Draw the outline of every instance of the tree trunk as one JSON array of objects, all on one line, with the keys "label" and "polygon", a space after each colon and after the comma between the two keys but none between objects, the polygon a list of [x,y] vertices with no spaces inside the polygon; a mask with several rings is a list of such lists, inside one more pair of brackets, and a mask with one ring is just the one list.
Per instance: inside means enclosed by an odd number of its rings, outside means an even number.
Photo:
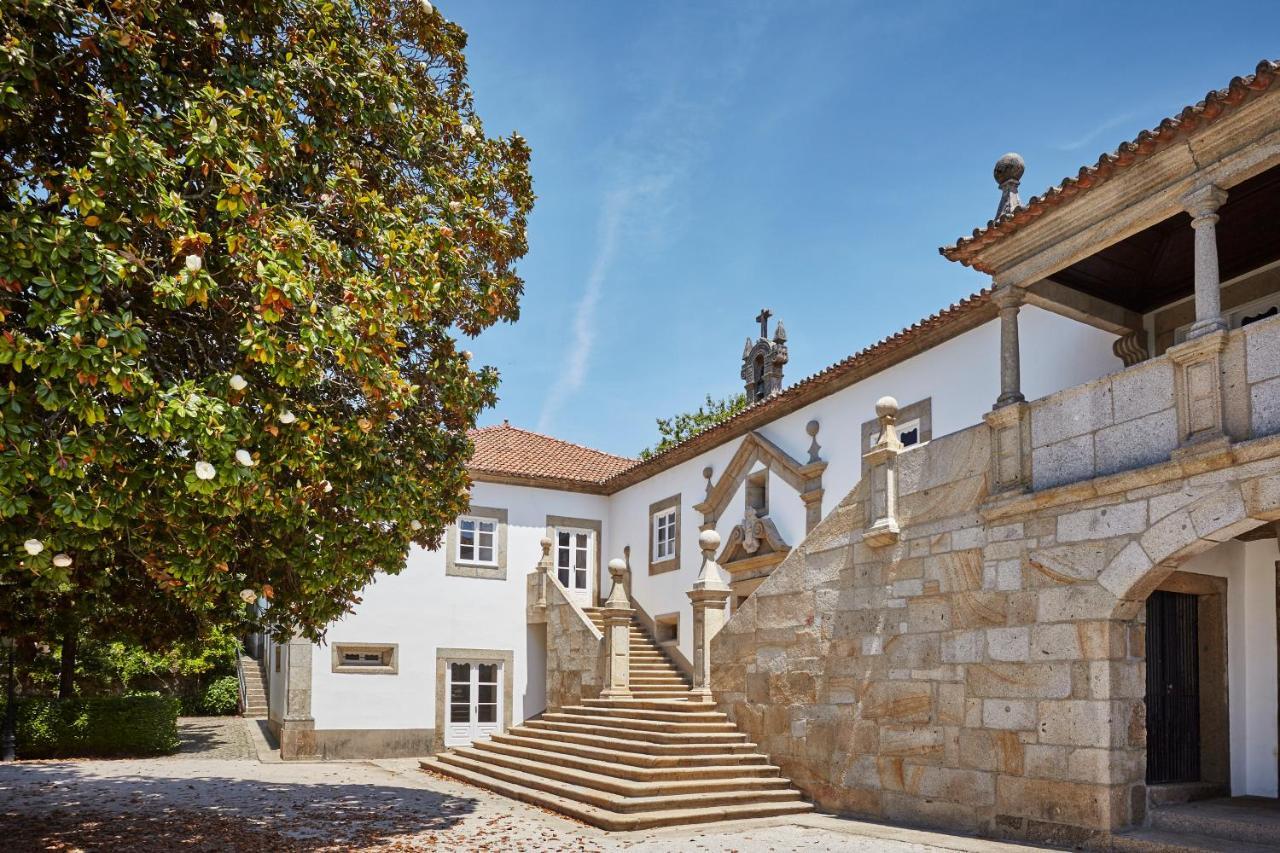
[{"label": "tree trunk", "polygon": [[75,670],[78,641],[78,622],[75,616],[72,606],[68,603],[64,608],[62,616],[62,645],[60,661],[60,671],[58,699],[71,699],[74,695],[74,688]]}]

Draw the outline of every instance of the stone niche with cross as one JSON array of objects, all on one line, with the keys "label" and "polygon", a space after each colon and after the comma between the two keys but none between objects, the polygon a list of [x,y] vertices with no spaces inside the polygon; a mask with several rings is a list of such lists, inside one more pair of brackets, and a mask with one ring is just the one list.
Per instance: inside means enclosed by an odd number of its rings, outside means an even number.
[{"label": "stone niche with cross", "polygon": [[741,375],[749,402],[756,402],[777,394],[782,388],[783,368],[788,359],[785,329],[781,321],[777,322],[772,338],[768,335],[768,323],[773,313],[765,307],[755,318],[760,325],[758,338],[754,340],[748,337],[744,346]]}]

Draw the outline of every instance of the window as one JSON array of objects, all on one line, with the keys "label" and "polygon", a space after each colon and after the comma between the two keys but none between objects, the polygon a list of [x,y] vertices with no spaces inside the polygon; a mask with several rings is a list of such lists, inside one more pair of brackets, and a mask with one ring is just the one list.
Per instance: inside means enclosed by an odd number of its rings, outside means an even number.
[{"label": "window", "polygon": [[649,507],[650,527],[649,550],[649,571],[651,575],[677,570],[680,566],[680,495],[676,494],[663,500],[652,503]]},{"label": "window", "polygon": [[679,613],[670,613],[654,617],[655,631],[655,639],[660,644],[677,643],[679,638]]},{"label": "window", "polygon": [[508,513],[506,509],[471,505],[468,511],[447,528],[444,553],[445,559],[445,575],[450,576],[502,580],[506,578]]},{"label": "window", "polygon": [[746,480],[746,505],[754,509],[757,517],[762,517],[768,515],[768,486],[769,470],[765,469],[749,475]]},{"label": "window", "polygon": [[281,648],[277,646],[274,649],[274,671],[277,673],[281,672]]},{"label": "window", "polygon": [[497,522],[492,519],[472,517],[459,518],[458,527],[457,561],[491,566],[497,564],[496,556]]},{"label": "window", "polygon": [[653,546],[654,562],[660,562],[675,558],[676,522],[677,513],[675,509],[661,511],[653,516]]},{"label": "window", "polygon": [[395,674],[398,670],[398,646],[393,644],[340,643],[334,645],[332,651],[332,671],[336,673],[358,673]]}]

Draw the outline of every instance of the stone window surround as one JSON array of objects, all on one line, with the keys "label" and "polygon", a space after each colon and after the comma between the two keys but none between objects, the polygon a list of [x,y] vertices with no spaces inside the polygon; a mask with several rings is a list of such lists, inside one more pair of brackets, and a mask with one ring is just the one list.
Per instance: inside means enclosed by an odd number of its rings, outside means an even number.
[{"label": "stone window surround", "polygon": [[514,689],[514,650],[454,648],[437,647],[436,653],[435,722],[435,751],[444,751],[444,736],[447,725],[446,715],[447,685],[448,681],[447,664],[450,660],[486,663],[500,663],[502,667],[503,714],[502,731],[508,731],[512,726],[513,713],[512,708]]},{"label": "stone window surround", "polygon": [[[681,508],[681,494],[679,493],[650,504],[647,519],[648,537],[648,575],[654,575],[677,570],[680,566],[682,529]],[[671,557],[655,562],[655,535],[653,522],[655,515],[674,508],[676,523],[674,541],[675,551]]]},{"label": "stone window surround", "polygon": [[[334,642],[331,647],[331,671],[335,673],[354,674],[397,675],[399,659],[398,652],[398,644],[386,643]],[[378,651],[384,655],[385,664],[377,665],[356,665],[343,663],[343,655],[350,651],[365,652]]]},{"label": "stone window surround", "polygon": [[594,533],[594,564],[591,581],[593,589],[592,596],[597,607],[602,601],[601,581],[603,524],[600,519],[577,518],[554,515],[547,515],[545,523],[546,527],[546,535],[552,542],[552,572],[556,572],[555,557],[557,542],[555,534],[557,528],[571,528],[589,530]]},{"label": "stone window surround", "polygon": [[446,529],[445,572],[446,576],[450,576],[500,580],[506,580],[507,560],[508,513],[505,508],[473,506],[461,517],[473,517],[497,521],[496,543],[496,565],[466,562],[457,560],[457,552],[459,537],[457,523],[450,524]]},{"label": "stone window surround", "polygon": [[[918,421],[919,435],[917,444],[911,445],[909,449],[923,445],[932,439],[932,426],[931,397],[927,397],[900,408],[896,421],[896,425],[905,425],[913,421]],[[862,423],[861,428],[861,443],[862,453],[866,453],[872,442],[879,434],[879,419],[873,418]],[[863,467],[864,473],[866,468],[865,461]]]}]

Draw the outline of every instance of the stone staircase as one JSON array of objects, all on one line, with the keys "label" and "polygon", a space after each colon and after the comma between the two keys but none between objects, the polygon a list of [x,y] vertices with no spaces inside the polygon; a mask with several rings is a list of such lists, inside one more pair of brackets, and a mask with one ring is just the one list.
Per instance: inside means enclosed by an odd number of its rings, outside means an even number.
[{"label": "stone staircase", "polygon": [[[422,767],[567,815],[607,830],[628,830],[726,820],[778,816],[808,812],[812,807],[716,706],[691,694],[689,682],[633,619],[630,634],[630,665],[631,697],[587,699],[581,705],[553,709],[500,735],[423,760]],[[601,628],[604,619],[597,609],[586,613]]]},{"label": "stone staircase", "polygon": [[246,701],[245,706],[242,710],[242,717],[266,717],[268,713],[267,678],[264,667],[261,662],[245,654],[240,654],[238,662],[241,677],[246,687]]}]

